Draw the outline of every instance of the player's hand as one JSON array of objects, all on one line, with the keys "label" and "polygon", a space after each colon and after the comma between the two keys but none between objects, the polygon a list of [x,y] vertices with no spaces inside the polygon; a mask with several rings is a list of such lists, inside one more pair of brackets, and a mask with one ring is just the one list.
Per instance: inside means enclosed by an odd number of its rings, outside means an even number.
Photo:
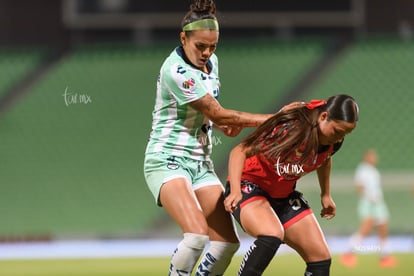
[{"label": "player's hand", "polygon": [[234,137],[238,135],[241,132],[242,128],[243,127],[235,126],[222,126],[220,127],[222,131],[226,136],[230,137]]},{"label": "player's hand", "polygon": [[336,213],[336,206],[331,196],[322,196],[321,201],[322,207],[321,214],[320,212],[321,217],[329,220],[335,217]]},{"label": "player's hand", "polygon": [[225,198],[224,202],[225,210],[231,213],[237,209],[239,201],[242,199],[242,195],[241,192],[232,192]]}]

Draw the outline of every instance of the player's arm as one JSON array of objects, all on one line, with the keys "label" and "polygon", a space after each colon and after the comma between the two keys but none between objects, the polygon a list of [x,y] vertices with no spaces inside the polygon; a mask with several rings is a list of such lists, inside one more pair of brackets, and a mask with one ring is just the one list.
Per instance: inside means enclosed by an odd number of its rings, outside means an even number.
[{"label": "player's arm", "polygon": [[190,103],[190,106],[202,113],[206,116],[218,126],[228,126],[251,127],[255,127],[261,124],[275,114],[256,114],[245,112],[228,109],[223,108],[215,98],[209,94],[207,94],[201,98]]},{"label": "player's arm", "polygon": [[317,173],[321,192],[321,199],[322,209],[320,215],[324,218],[330,219],[334,217],[336,213],[336,206],[331,196],[330,189],[330,174],[332,162],[332,158],[330,158],[326,160],[324,164],[317,169]]},{"label": "player's arm", "polygon": [[228,169],[229,173],[230,190],[230,194],[226,198],[224,202],[225,208],[228,212],[232,212],[235,210],[238,203],[242,198],[241,188],[240,187],[242,171],[243,171],[244,165],[246,158],[250,155],[251,149],[245,147],[241,144],[239,144],[230,152]]}]

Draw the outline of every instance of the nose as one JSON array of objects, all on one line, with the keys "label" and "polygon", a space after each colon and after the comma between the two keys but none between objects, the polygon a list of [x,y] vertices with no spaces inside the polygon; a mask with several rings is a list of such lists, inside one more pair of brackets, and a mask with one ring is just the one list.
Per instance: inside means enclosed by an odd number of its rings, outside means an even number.
[{"label": "nose", "polygon": [[211,49],[207,47],[207,48],[202,51],[202,56],[205,57],[209,57],[212,53]]}]

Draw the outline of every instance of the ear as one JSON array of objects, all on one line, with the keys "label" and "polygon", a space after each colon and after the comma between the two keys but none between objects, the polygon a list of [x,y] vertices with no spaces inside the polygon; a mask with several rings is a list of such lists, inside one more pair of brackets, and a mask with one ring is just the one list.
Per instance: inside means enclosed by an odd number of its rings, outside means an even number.
[{"label": "ear", "polygon": [[323,121],[328,120],[328,113],[326,111],[322,112],[319,116],[319,120],[318,120],[319,122]]},{"label": "ear", "polygon": [[180,32],[180,41],[183,46],[184,46],[186,39],[185,33],[184,32]]}]

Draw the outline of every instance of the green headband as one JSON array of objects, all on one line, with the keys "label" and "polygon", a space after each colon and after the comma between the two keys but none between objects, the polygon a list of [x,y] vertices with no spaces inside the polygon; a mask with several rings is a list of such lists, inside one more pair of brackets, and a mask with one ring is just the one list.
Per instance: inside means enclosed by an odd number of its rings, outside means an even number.
[{"label": "green headband", "polygon": [[202,20],[195,21],[183,26],[183,31],[203,30],[219,30],[219,28],[218,21],[214,19],[200,19]]}]

